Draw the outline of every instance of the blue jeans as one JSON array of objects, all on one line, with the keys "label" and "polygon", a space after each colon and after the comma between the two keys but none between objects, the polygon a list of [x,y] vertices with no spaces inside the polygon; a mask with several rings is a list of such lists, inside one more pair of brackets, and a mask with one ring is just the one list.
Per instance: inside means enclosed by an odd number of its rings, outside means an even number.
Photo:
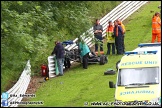
[{"label": "blue jeans", "polygon": [[58,69],[61,76],[62,74],[63,76],[63,70],[64,58],[57,58]]}]

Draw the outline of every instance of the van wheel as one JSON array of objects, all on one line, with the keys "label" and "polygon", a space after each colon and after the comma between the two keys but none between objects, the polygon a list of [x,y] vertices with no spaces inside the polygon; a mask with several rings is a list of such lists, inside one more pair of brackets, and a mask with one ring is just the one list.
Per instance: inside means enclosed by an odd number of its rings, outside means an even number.
[{"label": "van wheel", "polygon": [[119,65],[119,64],[121,60],[119,60],[116,64],[116,68],[118,71]]},{"label": "van wheel", "polygon": [[100,65],[104,65],[105,63],[105,58],[102,54],[100,57]]},{"label": "van wheel", "polygon": [[114,75],[115,73],[115,71],[113,70],[109,70],[105,72],[104,71],[104,75]]}]

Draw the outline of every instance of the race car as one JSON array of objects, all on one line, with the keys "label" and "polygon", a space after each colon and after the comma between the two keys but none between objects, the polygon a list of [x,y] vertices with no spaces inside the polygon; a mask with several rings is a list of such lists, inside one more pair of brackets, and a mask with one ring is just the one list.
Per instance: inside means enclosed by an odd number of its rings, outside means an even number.
[{"label": "race car", "polygon": [[[66,49],[65,50],[65,62],[68,62],[67,66],[68,64],[69,66],[69,61],[79,62],[82,63],[82,59],[80,55],[80,52],[78,48],[75,48],[70,50]],[[88,58],[88,62],[89,64],[98,63],[101,65],[105,65],[103,64],[108,63],[108,59],[106,55],[102,54],[100,55],[96,55],[92,50],[89,54]],[[64,45],[74,44],[70,41],[66,41],[62,42],[63,46]]]}]

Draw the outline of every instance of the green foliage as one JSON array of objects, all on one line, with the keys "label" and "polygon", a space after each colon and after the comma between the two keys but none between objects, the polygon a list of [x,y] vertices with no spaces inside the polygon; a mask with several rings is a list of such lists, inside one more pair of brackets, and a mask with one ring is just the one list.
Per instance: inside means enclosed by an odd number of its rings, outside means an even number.
[{"label": "green foliage", "polygon": [[89,14],[94,16],[90,16],[91,20],[92,23],[95,23],[95,19],[100,19],[106,15],[108,13],[115,7],[122,2],[120,1],[89,1],[86,3],[86,7],[90,10],[89,13]]},{"label": "green foliage", "polygon": [[[33,72],[39,73],[40,69],[40,65],[43,63],[47,63],[47,58],[51,53],[54,46],[53,42],[56,40],[64,41],[67,40],[72,40],[79,36],[88,29],[92,26],[93,18],[97,18],[102,16],[106,14],[107,12],[111,10],[109,5],[117,5],[116,2],[105,1],[105,2],[76,1],[70,2],[72,1],[57,1],[59,2],[51,1],[2,1],[1,4],[1,62],[2,76],[15,72],[19,75],[26,64],[26,61],[30,59]],[[9,84],[7,80],[8,79],[16,80],[14,76],[10,75],[6,79],[2,78],[2,85]],[[2,91],[6,90],[6,86],[3,86]],[[100,14],[96,14],[95,10],[98,10]],[[88,36],[90,35],[85,35]]]}]

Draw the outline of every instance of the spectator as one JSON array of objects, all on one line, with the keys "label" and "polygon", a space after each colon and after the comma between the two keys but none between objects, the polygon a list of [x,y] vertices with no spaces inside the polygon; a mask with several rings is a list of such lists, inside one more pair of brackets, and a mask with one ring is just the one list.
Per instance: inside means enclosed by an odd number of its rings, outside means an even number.
[{"label": "spectator", "polygon": [[59,75],[62,76],[63,76],[63,71],[64,57],[65,51],[63,46],[59,41],[55,41],[55,45],[54,49],[51,54],[51,55],[55,54],[56,56],[57,63],[58,65]]},{"label": "spectator", "polygon": [[107,49],[107,55],[110,55],[111,45],[112,47],[112,54],[115,54],[115,39],[113,33],[114,28],[113,23],[114,22],[110,21],[109,20],[107,30],[106,31],[107,43],[107,47],[108,51]]},{"label": "spectator", "polygon": [[156,12],[152,19],[152,41],[150,42],[154,43],[156,39],[157,36],[157,42],[161,42],[161,24],[160,13]]},{"label": "spectator", "polygon": [[[97,41],[99,40],[100,44],[100,54],[101,54],[105,53],[103,51],[103,39],[102,35],[103,29],[102,25],[100,25],[100,20],[98,19],[96,19],[96,24],[93,26],[94,36]],[[95,43],[95,51],[97,55],[98,53],[98,43],[99,42]]]},{"label": "spectator", "polygon": [[84,70],[85,69],[87,69],[88,65],[88,58],[90,50],[88,46],[85,42],[79,40],[79,48],[77,48],[81,51],[79,51],[82,58],[82,62]]},{"label": "spectator", "polygon": [[121,21],[119,18],[117,21],[119,26],[120,25],[122,27],[123,31],[123,35],[122,42],[123,52],[125,52],[125,50],[124,39],[126,30],[124,25]]},{"label": "spectator", "polygon": [[122,40],[123,36],[123,31],[121,26],[119,25],[118,25],[117,21],[118,20],[114,21],[114,30],[115,40],[115,44],[117,52],[117,54],[123,54],[124,53],[123,50]]}]

